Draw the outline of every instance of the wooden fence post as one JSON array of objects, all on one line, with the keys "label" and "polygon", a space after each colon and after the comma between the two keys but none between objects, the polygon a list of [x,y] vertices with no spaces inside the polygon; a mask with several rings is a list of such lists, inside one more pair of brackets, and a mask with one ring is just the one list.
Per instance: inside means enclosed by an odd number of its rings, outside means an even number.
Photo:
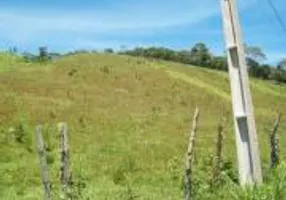
[{"label": "wooden fence post", "polygon": [[194,153],[195,144],[195,140],[197,128],[197,123],[199,116],[199,109],[200,108],[196,107],[193,119],[189,142],[188,148],[185,160],[185,173],[184,182],[185,196],[185,200],[191,200],[192,198],[192,165]]},{"label": "wooden fence post", "polygon": [[271,168],[272,168],[276,167],[279,163],[279,151],[278,142],[277,131],[279,127],[282,116],[280,112],[277,116],[276,120],[274,124],[273,130],[271,132],[269,138],[270,136],[270,150],[271,148],[270,157],[270,164]]},{"label": "wooden fence post", "polygon": [[60,139],[61,159],[60,175],[60,179],[64,189],[65,191],[67,187],[70,186],[70,177],[69,160],[69,154],[68,135],[68,129],[66,124],[64,123],[59,123],[59,127]]},{"label": "wooden fence post", "polygon": [[220,167],[222,160],[222,156],[223,142],[224,136],[223,138],[224,125],[224,121],[223,121],[219,123],[218,128],[217,136],[216,147],[216,154],[214,159],[213,172],[213,176],[211,180],[211,187],[213,187],[216,183],[217,182],[220,175]]},{"label": "wooden fence post", "polygon": [[47,163],[47,159],[46,154],[44,142],[42,134],[42,126],[40,125],[39,124],[36,128],[36,135],[38,152],[39,156],[41,171],[42,177],[42,181],[44,188],[44,199],[46,200],[50,200],[51,198],[51,192],[49,175]]}]

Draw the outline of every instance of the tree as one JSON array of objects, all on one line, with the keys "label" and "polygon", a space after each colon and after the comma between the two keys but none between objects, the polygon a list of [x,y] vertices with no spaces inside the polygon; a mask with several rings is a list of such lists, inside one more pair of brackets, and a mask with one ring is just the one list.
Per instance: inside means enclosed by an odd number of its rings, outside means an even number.
[{"label": "tree", "polygon": [[283,58],[279,63],[277,67],[278,70],[286,70],[286,58]]},{"label": "tree", "polygon": [[114,50],[111,48],[106,48],[105,50],[104,48],[104,53],[109,53],[110,54],[114,53]]},{"label": "tree", "polygon": [[246,62],[248,67],[248,71],[250,75],[256,77],[258,73],[259,67],[259,63],[255,60],[251,58],[247,57],[246,58]]},{"label": "tree", "polygon": [[258,78],[259,77],[263,79],[270,79],[271,70],[271,66],[266,64],[264,64],[260,66],[259,74]]},{"label": "tree", "polygon": [[227,58],[224,56],[215,56],[212,58],[211,65],[210,67],[214,69],[225,71],[229,70],[228,69],[227,62]]},{"label": "tree", "polygon": [[12,54],[17,54],[18,52],[18,51],[17,47],[13,46],[14,47],[10,47],[9,52]]},{"label": "tree", "polygon": [[257,46],[248,46],[245,44],[244,46],[246,55],[249,59],[250,58],[259,63],[265,60],[266,60],[266,56],[261,48]]},{"label": "tree", "polygon": [[211,61],[211,57],[212,57],[207,47],[204,43],[200,42],[198,44],[197,42],[191,50],[192,64],[203,66],[207,66],[210,65]]},{"label": "tree", "polygon": [[186,50],[180,50],[182,51],[178,51],[176,54],[175,61],[178,62],[184,63],[186,64],[190,64],[192,63],[191,56],[191,52]]},{"label": "tree", "polygon": [[276,69],[272,70],[271,74],[270,79],[274,80],[280,83],[286,83],[286,72],[281,70],[277,70]]},{"label": "tree", "polygon": [[39,48],[39,56],[38,57],[40,62],[46,62],[50,59],[49,54],[47,48],[47,47],[42,46],[40,47]]}]

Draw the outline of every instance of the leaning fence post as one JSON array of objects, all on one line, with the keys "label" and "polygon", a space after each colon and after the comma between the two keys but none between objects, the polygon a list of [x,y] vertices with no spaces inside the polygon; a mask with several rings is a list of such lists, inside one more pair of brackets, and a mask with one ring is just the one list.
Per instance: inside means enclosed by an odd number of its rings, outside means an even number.
[{"label": "leaning fence post", "polygon": [[187,152],[185,160],[185,173],[184,182],[185,196],[185,200],[191,200],[192,198],[192,164],[194,156],[195,140],[196,133],[197,129],[197,123],[199,116],[199,109],[200,108],[196,107],[193,119],[192,126],[190,134],[189,143]]},{"label": "leaning fence post", "polygon": [[279,163],[279,151],[278,142],[277,131],[279,127],[282,115],[280,112],[277,116],[276,120],[274,124],[273,130],[271,132],[269,138],[270,136],[270,150],[271,148],[270,157],[270,164],[271,168],[272,168],[276,167]]},{"label": "leaning fence post", "polygon": [[50,183],[49,174],[48,170],[46,153],[45,148],[44,142],[42,134],[42,126],[40,125],[39,124],[36,128],[36,133],[37,145],[39,157],[41,169],[42,178],[42,182],[44,187],[44,199],[46,200],[50,200],[51,198],[51,194]]},{"label": "leaning fence post", "polygon": [[63,186],[64,191],[66,191],[67,188],[70,184],[70,178],[69,159],[69,154],[68,135],[68,129],[66,124],[64,123],[59,123],[59,127],[60,139],[61,159],[60,176],[60,180]]}]

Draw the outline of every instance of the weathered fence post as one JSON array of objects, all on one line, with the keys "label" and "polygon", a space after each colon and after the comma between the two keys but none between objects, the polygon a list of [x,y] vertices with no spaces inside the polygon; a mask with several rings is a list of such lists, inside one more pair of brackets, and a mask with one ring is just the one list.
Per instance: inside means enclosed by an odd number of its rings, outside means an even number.
[{"label": "weathered fence post", "polygon": [[184,178],[185,200],[191,200],[192,198],[192,164],[194,156],[195,140],[197,128],[197,123],[199,116],[199,109],[200,108],[196,107],[193,119],[189,142],[188,148],[185,160],[185,176]]},{"label": "weathered fence post", "polygon": [[60,175],[60,179],[63,186],[63,190],[66,191],[66,190],[70,185],[70,178],[69,159],[69,155],[68,136],[68,129],[66,124],[64,123],[59,123],[59,127],[60,139],[61,159]]},{"label": "weathered fence post", "polygon": [[279,127],[282,115],[280,112],[277,116],[276,120],[274,124],[273,130],[271,132],[269,138],[270,136],[270,150],[271,148],[270,155],[270,164],[271,168],[272,168],[276,167],[279,163],[279,151],[278,142],[277,131]]},{"label": "weathered fence post", "polygon": [[224,125],[224,121],[221,121],[218,126],[217,138],[216,145],[216,152],[214,160],[213,171],[213,176],[211,180],[211,187],[213,187],[218,180],[218,179],[220,175],[220,167],[222,160],[222,156],[223,142],[224,136],[223,138]]},{"label": "weathered fence post", "polygon": [[44,142],[42,134],[42,126],[40,125],[39,124],[36,128],[36,132],[37,146],[39,155],[41,170],[42,177],[42,181],[44,188],[44,195],[45,193],[44,199],[46,200],[50,200],[51,198],[51,194],[50,183],[49,174],[48,170],[46,153],[45,148]]}]

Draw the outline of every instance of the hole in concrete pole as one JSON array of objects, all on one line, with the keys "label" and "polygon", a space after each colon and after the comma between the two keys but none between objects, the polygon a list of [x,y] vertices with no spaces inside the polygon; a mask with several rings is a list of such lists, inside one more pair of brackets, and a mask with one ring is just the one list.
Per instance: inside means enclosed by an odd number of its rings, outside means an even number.
[{"label": "hole in concrete pole", "polygon": [[235,68],[239,68],[239,61],[238,54],[238,50],[236,46],[233,46],[229,48],[230,57],[233,65]]}]

